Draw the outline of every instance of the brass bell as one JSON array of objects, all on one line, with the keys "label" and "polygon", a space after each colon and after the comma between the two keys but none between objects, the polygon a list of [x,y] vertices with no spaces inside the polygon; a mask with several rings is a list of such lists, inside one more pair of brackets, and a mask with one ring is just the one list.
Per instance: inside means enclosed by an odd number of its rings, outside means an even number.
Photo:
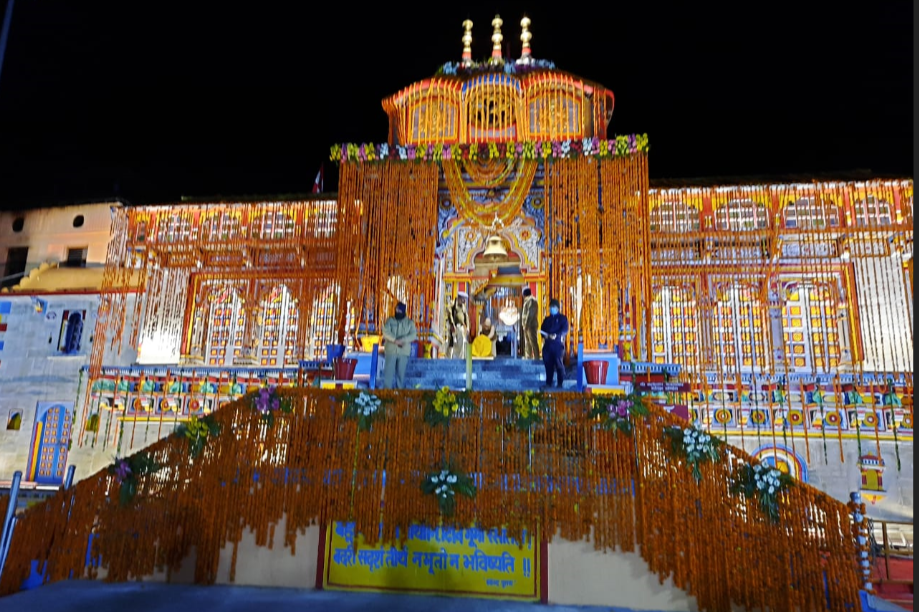
[{"label": "brass bell", "polygon": [[493,262],[506,261],[508,258],[508,253],[504,245],[504,241],[499,235],[494,235],[486,239],[486,247],[482,255],[483,259],[489,262]]}]

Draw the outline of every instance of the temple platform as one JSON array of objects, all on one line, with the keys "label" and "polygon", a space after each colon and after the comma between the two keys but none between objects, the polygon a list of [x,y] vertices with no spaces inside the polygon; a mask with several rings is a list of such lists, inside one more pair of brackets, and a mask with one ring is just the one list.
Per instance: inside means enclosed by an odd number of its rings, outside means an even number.
[{"label": "temple platform", "polygon": [[[472,386],[474,390],[498,390],[515,391],[540,388],[546,384],[545,369],[541,360],[514,359],[497,357],[493,359],[473,359],[472,364]],[[466,361],[459,359],[411,359],[408,364],[406,372],[406,386],[410,388],[434,389],[446,386],[453,388],[464,388],[466,380]],[[568,369],[563,389],[572,390],[576,389],[575,367]]]}]

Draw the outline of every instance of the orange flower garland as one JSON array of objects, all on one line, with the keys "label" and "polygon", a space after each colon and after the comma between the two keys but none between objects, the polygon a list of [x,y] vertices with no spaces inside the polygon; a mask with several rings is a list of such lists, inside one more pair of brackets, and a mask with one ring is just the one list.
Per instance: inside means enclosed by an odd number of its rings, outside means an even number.
[{"label": "orange flower garland", "polygon": [[[175,571],[194,549],[195,582],[208,585],[216,580],[221,551],[228,543],[237,546],[246,530],[253,530],[258,545],[266,545],[273,530],[285,516],[285,545],[293,546],[298,534],[309,525],[351,520],[370,541],[392,541],[412,523],[441,521],[440,508],[420,492],[420,477],[441,470],[445,457],[482,475],[475,500],[458,504],[444,525],[503,527],[515,538],[525,529],[573,540],[591,538],[599,550],[639,551],[653,572],[696,597],[701,610],[727,611],[734,605],[749,609],[846,611],[857,604],[860,584],[856,568],[856,544],[851,537],[848,507],[803,483],[785,491],[776,525],[758,509],[759,501],[730,495],[733,474],[752,459],[737,447],[717,462],[700,464],[702,479],[697,486],[691,471],[673,465],[664,429],[684,423],[656,406],[630,437],[603,431],[589,415],[591,395],[562,392],[545,397],[552,404],[544,423],[530,433],[515,429],[513,410],[502,392],[476,392],[470,396],[478,415],[454,420],[448,428],[430,429],[420,419],[430,395],[422,391],[377,392],[382,401],[392,401],[387,417],[366,432],[334,406],[335,390],[292,389],[278,391],[291,400],[292,412],[278,414],[273,428],[266,427],[246,396],[213,415],[221,431],[237,433],[210,438],[196,461],[187,461],[187,438],[175,434],[145,449],[151,459],[170,468],[139,479],[135,502],[128,510],[106,500],[117,492],[115,478],[104,469],[26,511],[18,521],[0,587],[3,594],[16,592],[38,560],[50,581],[97,576],[98,568],[85,566],[89,534],[97,534],[89,554],[100,559],[110,581],[132,580],[151,575],[158,568]],[[301,476],[295,479],[267,477],[281,466]],[[519,475],[520,487],[503,486],[506,474]],[[383,470],[389,475],[385,484],[369,475]],[[697,511],[705,517],[707,529],[697,529]],[[763,558],[787,560],[763,569]],[[344,474],[345,478],[324,483],[328,474]],[[613,482],[634,482],[634,487],[610,487]],[[710,533],[720,533],[719,546],[713,547]]]}]

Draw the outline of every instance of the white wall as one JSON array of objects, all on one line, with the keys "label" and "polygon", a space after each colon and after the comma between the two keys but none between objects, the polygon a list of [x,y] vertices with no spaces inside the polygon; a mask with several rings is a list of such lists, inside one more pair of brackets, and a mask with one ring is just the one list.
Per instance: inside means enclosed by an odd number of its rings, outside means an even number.
[{"label": "white wall", "polygon": [[592,541],[569,542],[556,537],[548,546],[549,603],[559,605],[598,606],[666,612],[696,612],[698,608],[695,598],[674,587],[672,579],[668,578],[662,585],[657,575],[652,573],[638,552],[626,553],[619,551],[605,553],[595,550]]},{"label": "white wall", "polygon": [[854,279],[857,287],[859,315],[864,354],[863,371],[900,372],[913,372],[913,345],[911,335],[911,303],[904,281],[902,259],[890,257],[879,257],[870,259],[859,259],[854,262]]}]

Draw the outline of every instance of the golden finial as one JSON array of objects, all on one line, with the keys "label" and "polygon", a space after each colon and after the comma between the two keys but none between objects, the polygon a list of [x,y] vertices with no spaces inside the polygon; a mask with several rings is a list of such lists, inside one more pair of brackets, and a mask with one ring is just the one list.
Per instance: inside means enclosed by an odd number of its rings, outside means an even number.
[{"label": "golden finial", "polygon": [[532,21],[527,17],[525,16],[521,19],[520,24],[522,31],[520,37],[522,44],[522,51],[520,61],[520,63],[525,63],[529,62],[531,54],[530,41],[533,35],[527,30]]},{"label": "golden finial", "polygon": [[491,23],[494,28],[494,32],[491,38],[493,43],[492,58],[492,62],[497,63],[502,63],[503,61],[501,47],[501,43],[503,39],[500,28],[504,21],[497,14]]},{"label": "golden finial", "polygon": [[472,52],[471,48],[472,40],[472,32],[473,22],[467,18],[462,24],[465,30],[462,40],[464,45],[462,57],[463,63],[464,65],[468,66],[472,64]]}]

